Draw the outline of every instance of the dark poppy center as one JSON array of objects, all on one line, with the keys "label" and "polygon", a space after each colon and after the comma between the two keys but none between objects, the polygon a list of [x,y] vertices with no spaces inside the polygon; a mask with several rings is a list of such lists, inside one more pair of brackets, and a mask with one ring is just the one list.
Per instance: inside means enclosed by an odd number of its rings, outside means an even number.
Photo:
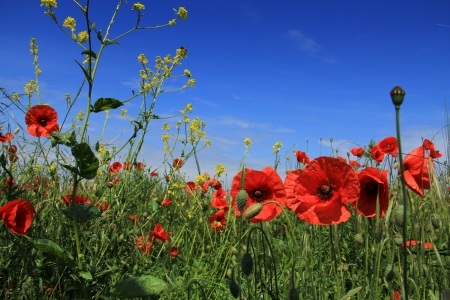
[{"label": "dark poppy center", "polygon": [[368,185],[367,185],[365,189],[368,194],[372,195],[376,195],[378,192],[378,188],[376,184],[370,184]]},{"label": "dark poppy center", "polygon": [[256,190],[252,192],[251,195],[253,199],[259,202],[263,200],[265,195],[263,191],[259,190]]},{"label": "dark poppy center", "polygon": [[331,183],[328,182],[324,184],[317,189],[318,196],[323,200],[327,200],[332,197],[333,191],[333,187]]},{"label": "dark poppy center", "polygon": [[41,119],[40,121],[39,119],[39,124],[44,127],[46,127],[47,123],[47,120],[45,119]]}]

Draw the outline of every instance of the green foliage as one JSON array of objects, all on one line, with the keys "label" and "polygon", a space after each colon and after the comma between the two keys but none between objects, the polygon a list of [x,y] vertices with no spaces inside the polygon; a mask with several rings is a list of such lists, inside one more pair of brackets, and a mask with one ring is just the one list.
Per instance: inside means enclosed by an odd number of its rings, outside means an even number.
[{"label": "green foliage", "polygon": [[125,279],[118,283],[113,286],[111,290],[111,295],[115,297],[124,298],[133,298],[160,295],[167,287],[167,283],[160,279],[152,276],[146,275],[148,276],[134,277]]}]

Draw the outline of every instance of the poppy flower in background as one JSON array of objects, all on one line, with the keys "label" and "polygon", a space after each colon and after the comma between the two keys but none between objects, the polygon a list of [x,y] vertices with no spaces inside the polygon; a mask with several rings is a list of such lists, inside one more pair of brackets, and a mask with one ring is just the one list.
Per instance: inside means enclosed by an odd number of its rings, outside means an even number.
[{"label": "poppy flower in background", "polygon": [[[406,247],[408,248],[412,247],[413,246],[420,245],[421,243],[421,241],[411,240],[410,241],[406,241]],[[433,244],[430,242],[425,242],[423,245],[425,249],[429,249],[433,248]],[[402,244],[402,248],[404,248],[405,246],[405,244]]]},{"label": "poppy flower in background", "polygon": [[357,147],[359,148],[354,148],[349,151],[355,156],[359,158],[361,158],[364,154],[365,150],[363,148]]},{"label": "poppy flower in background", "polygon": [[175,158],[172,165],[174,169],[178,169],[182,167],[183,163],[182,159],[176,158]]},{"label": "poppy flower in background", "polygon": [[216,190],[218,190],[222,189],[222,185],[220,181],[214,178],[212,179],[208,182],[208,186],[212,187]]},{"label": "poppy flower in background", "polygon": [[423,148],[424,146],[425,150],[429,150],[429,156],[432,158],[438,158],[443,156],[443,154],[441,154],[439,150],[436,150],[434,144],[430,141],[427,139],[425,139],[423,143]]},{"label": "poppy flower in background", "polygon": [[[396,300],[400,300],[401,298],[400,293],[399,291],[395,291],[393,295],[393,298],[394,299]],[[389,300],[391,300],[392,298],[392,297],[389,297]]]},{"label": "poppy flower in background", "polygon": [[298,150],[295,154],[296,157],[298,162],[301,163],[305,164],[305,165],[309,163],[310,161],[310,159],[305,152],[299,151]]},{"label": "poppy flower in background", "polygon": [[131,171],[133,167],[133,164],[130,162],[124,162],[123,165],[123,167],[122,167],[124,170]]},{"label": "poppy flower in background", "polygon": [[153,177],[157,177],[158,175],[158,173],[154,171],[152,172],[151,172],[150,176]]},{"label": "poppy flower in background", "polygon": [[142,162],[137,162],[136,165],[136,170],[139,171],[143,171],[145,166],[144,165]]},{"label": "poppy flower in background", "polygon": [[110,166],[109,170],[111,174],[115,174],[119,172],[122,168],[122,164],[119,162],[115,162]]},{"label": "poppy flower in background", "polygon": [[352,160],[350,160],[349,165],[356,169],[357,169],[361,167],[361,165],[358,161]]},{"label": "poppy flower in background", "polygon": [[382,140],[377,143],[378,150],[385,154],[390,154],[393,156],[391,157],[396,157],[398,152],[398,143],[396,138],[391,136],[390,137],[386,137],[386,138]]},{"label": "poppy flower in background", "polygon": [[357,202],[351,203],[355,210],[357,206],[357,212],[368,218],[375,217],[376,215],[377,197],[378,199],[380,217],[384,217],[389,204],[389,193],[387,176],[388,170],[379,171],[378,168],[368,167],[358,173],[360,185],[360,197]]},{"label": "poppy flower in background", "polygon": [[[91,202],[89,198],[85,196],[76,195],[75,198],[75,203],[78,204],[91,204]],[[64,203],[70,205],[72,201],[72,195],[65,195],[64,197],[63,195],[62,203]]]},{"label": "poppy flower in background", "polygon": [[166,197],[162,203],[160,204],[164,207],[168,206],[172,203],[169,198],[170,197]]},{"label": "poppy flower in background", "polygon": [[147,255],[153,251],[154,247],[151,241],[148,241],[145,237],[141,235],[142,236],[137,237],[135,241],[139,249],[146,255]]},{"label": "poppy flower in background", "polygon": [[58,116],[56,111],[51,107],[47,105],[37,105],[30,108],[26,114],[25,118],[25,122],[27,125],[27,131],[31,136],[40,137],[51,137],[51,133],[59,130],[59,126],[57,123]]},{"label": "poppy flower in background", "polygon": [[[422,197],[424,197],[423,189],[429,189],[431,177],[430,178],[429,170],[433,165],[431,157],[425,157],[425,150],[424,146],[420,146],[409,153],[405,158],[403,162],[404,170],[404,176],[406,184],[411,190]],[[401,174],[401,170],[399,167],[399,174]]]},{"label": "poppy flower in background", "polygon": [[224,209],[228,211],[228,207],[229,203],[228,202],[225,198],[221,197],[214,197],[211,203],[211,206],[216,208],[219,209]]},{"label": "poppy flower in background", "polygon": [[377,147],[379,146],[375,146],[371,148],[371,156],[377,163],[381,163],[384,159],[384,153],[380,151],[381,150]]},{"label": "poppy flower in background", "polygon": [[355,171],[346,163],[337,158],[329,157],[318,157],[310,162],[302,172],[289,172],[285,181],[289,186],[287,190],[288,201],[286,205],[297,214],[300,219],[311,224],[325,225],[336,224],[347,221],[351,215],[347,204],[355,202],[359,199],[360,191],[360,186],[358,177]]},{"label": "poppy flower in background", "polygon": [[[270,201],[274,201],[279,202],[280,206],[274,203],[265,204],[260,212],[260,213],[248,221],[255,222],[261,221],[265,222],[271,220],[281,213],[282,209],[285,205],[286,199],[286,194],[283,183],[278,173],[270,167],[266,167],[261,171],[250,169],[245,169],[245,178],[244,189],[248,195],[248,202],[244,209],[244,211],[250,206],[257,203],[261,203],[263,204]],[[240,216],[241,213],[237,207],[236,198],[241,188],[242,170],[233,179],[231,188],[232,204],[235,210],[236,215]]]},{"label": "poppy flower in background", "polygon": [[179,248],[176,246],[172,246],[170,254],[172,258],[176,257],[177,256],[179,252]]},{"label": "poppy flower in background", "polygon": [[31,225],[32,219],[35,215],[35,211],[32,204],[29,201],[22,199],[7,202],[4,206],[0,207],[0,215],[6,227],[12,232],[16,234],[27,235],[27,231]]},{"label": "poppy flower in background", "polygon": [[186,185],[185,190],[190,193],[191,193],[196,190],[198,189],[196,185],[193,181],[190,181],[186,183]]},{"label": "poppy flower in background", "polygon": [[13,138],[13,134],[9,133],[4,134],[4,136],[0,131],[0,142],[5,143],[8,141],[12,140]]},{"label": "poppy flower in background", "polygon": [[213,216],[209,217],[210,225],[214,230],[219,231],[223,230],[226,224],[225,213],[227,212],[223,209],[217,211]]},{"label": "poppy flower in background", "polygon": [[136,224],[139,220],[140,219],[138,215],[130,215],[128,218],[134,223],[132,224]]},{"label": "poppy flower in background", "polygon": [[152,236],[152,241],[156,239],[160,239],[163,243],[165,243],[167,239],[167,241],[171,242],[171,237],[170,239],[171,232],[165,232],[163,227],[161,224],[157,223],[155,223],[155,226],[153,231],[150,231],[150,232]]}]

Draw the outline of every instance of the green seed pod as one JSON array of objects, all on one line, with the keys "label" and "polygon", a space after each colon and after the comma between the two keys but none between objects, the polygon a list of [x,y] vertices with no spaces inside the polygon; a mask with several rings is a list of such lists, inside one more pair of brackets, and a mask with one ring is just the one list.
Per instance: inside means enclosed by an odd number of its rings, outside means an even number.
[{"label": "green seed pod", "polygon": [[253,260],[250,253],[249,252],[245,252],[241,260],[241,268],[244,275],[248,276],[251,274],[253,267]]},{"label": "green seed pod", "polygon": [[240,287],[236,281],[235,280],[231,280],[229,286],[230,291],[232,295],[234,298],[238,298],[240,293]]},{"label": "green seed pod", "polygon": [[239,211],[242,212],[247,204],[248,200],[248,195],[246,191],[241,189],[236,198],[236,200],[237,206]]},{"label": "green seed pod", "polygon": [[401,236],[396,236],[395,235],[394,240],[395,245],[399,246],[403,245],[404,241],[403,242],[403,237]]},{"label": "green seed pod", "polygon": [[361,245],[363,244],[364,240],[361,234],[355,234],[354,239],[355,243]]},{"label": "green seed pod", "polygon": [[430,218],[431,218],[431,222],[434,228],[437,229],[441,227],[442,223],[442,222],[439,215],[437,214],[432,214]]},{"label": "green seed pod", "polygon": [[385,269],[384,274],[385,278],[388,282],[393,280],[395,278],[395,274],[396,275],[394,266],[392,264],[388,264]]},{"label": "green seed pod", "polygon": [[242,215],[243,218],[248,219],[254,218],[256,216],[260,213],[263,207],[264,206],[260,203],[255,203],[246,209]]},{"label": "green seed pod", "polygon": [[227,273],[226,274],[228,278],[233,279],[232,276],[233,278],[233,270],[231,269],[227,269]]},{"label": "green seed pod", "polygon": [[403,223],[404,207],[403,205],[397,205],[399,206],[395,207],[392,213],[393,222],[399,227],[403,227]]},{"label": "green seed pod", "polygon": [[232,247],[231,251],[233,254],[237,254],[238,252],[238,250],[234,247]]},{"label": "green seed pod", "polygon": [[289,299],[287,300],[297,300],[301,299],[299,297],[299,292],[294,288],[292,288],[289,292]]}]

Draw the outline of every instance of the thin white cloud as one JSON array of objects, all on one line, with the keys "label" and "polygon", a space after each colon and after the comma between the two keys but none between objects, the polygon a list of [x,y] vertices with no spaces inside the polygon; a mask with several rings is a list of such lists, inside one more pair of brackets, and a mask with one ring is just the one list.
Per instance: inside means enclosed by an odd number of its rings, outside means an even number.
[{"label": "thin white cloud", "polygon": [[304,34],[299,30],[289,30],[286,36],[295,43],[298,49],[304,52],[310,56],[321,60],[327,63],[336,64],[337,60],[333,56],[326,54],[322,46],[321,46],[312,39]]},{"label": "thin white cloud", "polygon": [[233,94],[232,93],[232,98],[238,100],[242,99],[241,98],[240,96]]},{"label": "thin white cloud", "polygon": [[256,123],[245,120],[242,120],[227,116],[222,116],[219,121],[218,123],[221,125],[233,125],[246,129],[252,128],[265,129],[269,128],[271,125],[267,123]]}]

